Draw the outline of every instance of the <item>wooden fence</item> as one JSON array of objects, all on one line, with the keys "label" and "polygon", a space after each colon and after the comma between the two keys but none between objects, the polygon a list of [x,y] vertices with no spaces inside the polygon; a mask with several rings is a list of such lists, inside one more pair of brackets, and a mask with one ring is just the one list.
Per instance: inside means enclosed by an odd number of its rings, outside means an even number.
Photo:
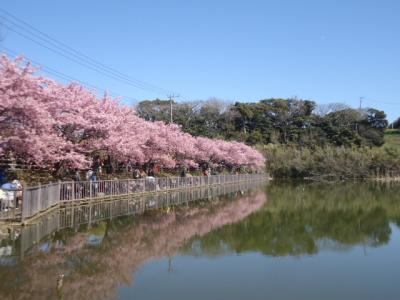
[{"label": "wooden fence", "polygon": [[237,175],[220,175],[189,177],[162,177],[158,178],[150,177],[143,179],[111,180],[98,181],[60,182],[32,187],[25,187],[23,192],[22,215],[22,221],[32,217],[52,207],[60,204],[92,199],[112,197],[124,195],[150,193],[177,190],[187,188],[195,188],[216,185],[258,180],[264,179],[266,174],[239,174]]}]

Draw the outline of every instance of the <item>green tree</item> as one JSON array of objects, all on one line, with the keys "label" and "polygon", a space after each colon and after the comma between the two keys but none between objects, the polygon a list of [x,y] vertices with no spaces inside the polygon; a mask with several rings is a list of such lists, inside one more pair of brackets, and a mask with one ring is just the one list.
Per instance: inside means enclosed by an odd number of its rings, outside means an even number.
[{"label": "green tree", "polygon": [[[136,110],[139,116],[149,121],[160,121],[169,122],[170,118],[170,101],[168,100],[163,100],[157,99],[155,100],[146,100],[142,101],[137,105]],[[173,104],[175,104],[174,101]]]},{"label": "green tree", "polygon": [[396,119],[392,124],[393,124],[393,128],[398,129],[400,129],[400,117]]}]

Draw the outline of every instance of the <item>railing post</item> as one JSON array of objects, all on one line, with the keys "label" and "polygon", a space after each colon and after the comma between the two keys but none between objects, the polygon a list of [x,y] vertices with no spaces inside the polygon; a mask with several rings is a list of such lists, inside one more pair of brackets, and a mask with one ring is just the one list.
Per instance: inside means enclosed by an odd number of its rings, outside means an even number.
[{"label": "railing post", "polygon": [[89,228],[91,226],[92,214],[92,205],[90,202],[89,207],[89,214],[88,218],[89,216],[88,220],[88,224]]},{"label": "railing post", "polygon": [[25,203],[26,201],[26,194],[27,196],[26,190],[26,186],[24,183],[22,193],[21,211],[21,221],[22,223],[25,219],[25,213],[24,209],[26,209]]},{"label": "railing post", "polygon": [[35,210],[38,210],[39,205],[41,208],[41,183],[39,183],[38,186],[38,198],[36,207],[37,209]]},{"label": "railing post", "polygon": [[74,218],[75,210],[74,206],[72,206],[71,211],[71,227],[74,227]]},{"label": "railing post", "polygon": [[58,193],[57,198],[57,202],[60,202],[61,200],[61,182],[62,181],[58,180],[57,193]]}]

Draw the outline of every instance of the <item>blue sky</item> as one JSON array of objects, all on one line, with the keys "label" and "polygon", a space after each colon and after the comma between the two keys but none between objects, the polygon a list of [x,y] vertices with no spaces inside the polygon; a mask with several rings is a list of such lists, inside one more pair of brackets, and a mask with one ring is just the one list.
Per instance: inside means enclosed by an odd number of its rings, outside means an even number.
[{"label": "blue sky", "polygon": [[[400,115],[400,1],[375,0],[351,1],[312,1],[308,0],[252,1],[198,0],[160,1],[39,1],[2,0],[0,7],[49,35],[100,62],[134,78],[180,94],[186,99],[193,100],[215,97],[232,101],[252,101],[272,97],[296,97],[313,100],[319,103],[342,102],[358,108],[359,96],[364,97],[363,105],[385,110],[391,121]],[[159,94],[137,88],[104,76],[66,59],[22,37],[3,25],[1,32],[2,39],[0,45],[68,75],[121,95],[137,99],[165,98],[165,93]],[[2,23],[12,26],[3,18]]]}]

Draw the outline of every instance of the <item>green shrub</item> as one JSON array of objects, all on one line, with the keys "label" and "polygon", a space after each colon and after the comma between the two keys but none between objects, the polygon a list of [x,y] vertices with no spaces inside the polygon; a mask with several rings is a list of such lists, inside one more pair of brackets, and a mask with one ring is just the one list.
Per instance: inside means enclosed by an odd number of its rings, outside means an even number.
[{"label": "green shrub", "polygon": [[270,144],[258,147],[266,154],[267,160],[267,170],[274,178],[307,178],[319,180],[336,180],[357,178],[361,179],[375,177],[395,177],[400,176],[400,149],[394,148],[379,148],[357,147],[349,148],[328,146],[330,147],[301,148],[282,145],[274,145]]}]

